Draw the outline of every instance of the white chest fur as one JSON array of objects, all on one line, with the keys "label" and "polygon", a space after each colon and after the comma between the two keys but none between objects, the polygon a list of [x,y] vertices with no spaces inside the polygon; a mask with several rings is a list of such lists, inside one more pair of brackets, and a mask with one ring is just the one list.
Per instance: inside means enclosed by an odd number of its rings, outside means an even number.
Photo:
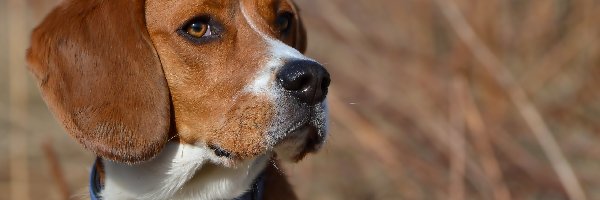
[{"label": "white chest fur", "polygon": [[104,188],[100,195],[106,200],[120,199],[194,199],[199,200],[232,199],[239,196],[249,189],[253,181],[265,167],[271,155],[263,155],[251,160],[244,161],[231,167],[225,167],[227,160],[216,156],[212,150],[207,147],[174,143],[168,143],[160,154],[152,160],[138,165],[128,165],[104,160],[106,176]]}]

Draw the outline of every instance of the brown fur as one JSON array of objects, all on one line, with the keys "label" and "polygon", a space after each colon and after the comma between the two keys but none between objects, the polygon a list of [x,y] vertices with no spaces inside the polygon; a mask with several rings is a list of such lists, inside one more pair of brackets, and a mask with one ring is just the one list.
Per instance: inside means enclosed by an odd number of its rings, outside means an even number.
[{"label": "brown fur", "polygon": [[38,81],[42,95],[50,109],[70,134],[86,147],[101,157],[122,162],[135,163],[152,158],[161,150],[167,139],[167,132],[170,124],[169,93],[161,66],[146,29],[143,16],[143,1],[117,0],[109,2],[103,0],[87,0],[83,1],[66,1],[49,14],[44,21],[34,30],[27,58],[30,69]]},{"label": "brown fur", "polygon": [[[254,32],[241,14],[239,1],[223,0],[66,0],[48,15],[44,21],[34,30],[27,58],[30,69],[38,81],[42,96],[57,119],[62,122],[66,130],[86,148],[103,158],[126,163],[138,163],[152,158],[158,154],[170,136],[177,136],[181,142],[191,144],[202,143],[218,146],[230,152],[238,159],[249,158],[265,152],[264,135],[274,116],[274,105],[266,97],[256,96],[242,91],[250,82],[261,66],[265,65],[268,45]],[[286,0],[240,0],[261,30],[272,36],[277,34],[274,22],[278,12],[287,11],[296,14],[291,35],[275,37],[303,52],[306,48],[306,34],[293,3]],[[200,45],[189,42],[175,32],[187,20],[199,14],[207,14],[217,18],[226,30],[218,41]],[[293,194],[288,184],[273,184],[287,188],[277,194],[288,196]],[[285,178],[274,175],[273,183],[285,182]]]},{"label": "brown fur", "polygon": [[[28,54],[30,69],[38,80],[43,96],[51,110],[63,124],[68,132],[87,148],[102,157],[120,162],[135,163],[150,159],[158,153],[166,141],[171,121],[170,114],[174,113],[174,131],[184,143],[202,142],[218,145],[230,151],[240,159],[256,155],[264,150],[262,135],[272,117],[272,105],[259,97],[250,97],[240,93],[264,61],[267,47],[251,29],[240,13],[238,2],[213,0],[195,1],[132,0],[120,1],[95,0],[79,1],[66,1],[54,10],[33,32],[32,45]],[[228,30],[219,42],[202,45],[192,44],[175,33],[179,26],[199,13],[215,15]],[[243,0],[243,4],[256,13],[251,13],[263,30],[269,34],[275,35],[273,23],[277,12],[286,11],[297,13],[292,3],[285,0]],[[306,47],[304,27],[298,20],[292,30],[297,33],[279,39],[303,51]],[[241,137],[239,130],[249,131]],[[172,100],[173,111],[170,110],[169,100]],[[239,110],[251,111],[255,113],[244,113]]]},{"label": "brown fur", "polygon": [[[229,151],[239,159],[251,157],[264,152],[264,135],[274,112],[271,102],[242,93],[242,89],[249,84],[253,77],[264,64],[268,52],[267,45],[258,34],[253,31],[240,12],[239,1],[217,1],[213,0],[199,1],[179,1],[147,0],[146,18],[150,35],[161,58],[172,97],[177,131],[181,140],[188,144],[200,141],[219,146]],[[199,14],[210,15],[218,19],[227,30],[219,41],[201,45],[191,43],[178,35],[176,31],[181,25]],[[286,1],[258,0],[260,1],[243,1],[244,6],[260,15],[255,18],[269,34],[275,34],[273,25],[267,23],[275,21],[276,11],[283,10],[293,12],[292,5]],[[306,42],[296,41],[296,37],[304,37],[303,33],[280,39],[291,45],[298,43],[302,45]],[[297,24],[292,31],[300,31],[301,24]]]}]

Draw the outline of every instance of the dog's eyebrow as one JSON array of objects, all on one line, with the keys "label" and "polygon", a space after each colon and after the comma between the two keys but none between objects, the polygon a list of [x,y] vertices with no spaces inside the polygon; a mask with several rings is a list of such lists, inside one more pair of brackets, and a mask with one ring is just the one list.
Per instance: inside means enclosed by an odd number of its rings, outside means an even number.
[{"label": "dog's eyebrow", "polygon": [[226,2],[222,0],[205,0],[207,1],[203,1],[201,5],[207,7],[211,8],[222,9],[226,7],[226,5],[222,2]]}]

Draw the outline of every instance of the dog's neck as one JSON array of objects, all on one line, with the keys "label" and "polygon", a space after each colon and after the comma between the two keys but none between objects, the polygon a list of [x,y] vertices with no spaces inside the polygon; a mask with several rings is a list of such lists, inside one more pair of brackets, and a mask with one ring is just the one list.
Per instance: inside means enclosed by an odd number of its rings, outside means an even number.
[{"label": "dog's neck", "polygon": [[130,165],[103,160],[105,171],[104,188],[99,194],[105,200],[116,199],[194,199],[198,200],[221,199],[233,199],[241,195],[248,190],[256,177],[263,171],[271,156],[270,154],[260,156],[254,159],[242,162],[233,167],[223,167],[223,158],[217,157],[210,148],[176,143],[168,143],[160,154],[152,160],[138,165]]}]

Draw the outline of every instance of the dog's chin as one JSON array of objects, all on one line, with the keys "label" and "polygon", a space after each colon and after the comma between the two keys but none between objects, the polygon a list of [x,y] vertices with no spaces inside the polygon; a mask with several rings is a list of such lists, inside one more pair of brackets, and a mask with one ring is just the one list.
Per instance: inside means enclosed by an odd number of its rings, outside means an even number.
[{"label": "dog's chin", "polygon": [[303,159],[307,154],[317,152],[323,145],[327,137],[327,130],[328,122],[327,115],[328,111],[326,101],[313,106],[307,106],[303,104],[288,104],[278,111],[281,120],[276,120],[281,123],[276,126],[277,130],[284,130],[284,132],[275,132],[273,139],[270,144],[275,153],[277,159],[290,162],[297,162]]},{"label": "dog's chin", "polygon": [[323,134],[324,130],[320,130],[317,126],[310,124],[306,124],[290,132],[289,136],[280,141],[274,148],[275,154],[277,159],[284,161],[293,162],[297,162],[301,160],[308,154],[317,152],[321,147],[324,142]]},{"label": "dog's chin", "polygon": [[224,148],[217,143],[207,146],[213,150],[215,155],[228,163],[232,162],[234,163],[265,154],[273,153],[276,159],[288,162],[297,162],[303,159],[307,154],[317,152],[323,145],[327,137],[328,120],[327,115],[328,111],[326,102],[311,106],[299,103],[283,103],[277,104],[283,106],[277,108],[275,116],[268,129],[265,133],[265,148],[253,155],[242,157],[238,156],[247,152],[237,152],[232,149]]},{"label": "dog's chin", "polygon": [[[264,154],[258,155],[252,159],[267,155],[281,161],[288,162],[297,162],[303,159],[308,153],[315,153],[322,147],[325,140],[325,129],[308,123],[289,132],[286,137],[281,140],[272,148],[267,150]],[[230,152],[217,146],[211,145],[209,147],[216,155],[213,161],[216,164],[220,164],[227,167],[234,167],[248,159],[238,159]]]}]

